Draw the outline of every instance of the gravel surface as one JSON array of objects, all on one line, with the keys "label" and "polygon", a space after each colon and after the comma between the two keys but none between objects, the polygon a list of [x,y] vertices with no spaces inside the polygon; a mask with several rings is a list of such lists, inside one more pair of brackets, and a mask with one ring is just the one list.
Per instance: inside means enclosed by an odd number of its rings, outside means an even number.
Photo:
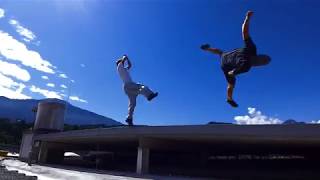
[{"label": "gravel surface", "polygon": [[[9,170],[14,170],[20,172],[18,173],[23,173],[30,176],[37,176],[39,180],[200,180],[198,179],[205,180],[201,178],[174,177],[168,176],[163,176],[145,175],[141,176],[134,173],[122,172],[109,172],[105,171],[105,172],[100,171],[92,172],[84,172],[80,170],[70,170],[62,168],[63,167],[58,168],[45,166],[35,165],[29,166],[25,163],[15,159],[7,159],[0,161],[0,165],[4,166]],[[6,180],[8,179],[1,179],[0,176],[0,180]],[[13,180],[21,180],[16,178]],[[209,180],[213,180],[212,178]],[[20,179],[23,180],[25,179]],[[29,179],[32,180],[34,179]]]},{"label": "gravel surface", "polygon": [[4,166],[0,165],[0,180],[35,180],[39,179],[35,176],[27,176],[24,174],[20,173],[17,171],[10,171]]}]

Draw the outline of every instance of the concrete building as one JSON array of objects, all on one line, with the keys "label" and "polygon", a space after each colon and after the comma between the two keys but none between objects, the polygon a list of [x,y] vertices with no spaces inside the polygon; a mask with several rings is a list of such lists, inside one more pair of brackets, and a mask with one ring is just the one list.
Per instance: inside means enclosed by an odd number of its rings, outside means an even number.
[{"label": "concrete building", "polygon": [[[58,164],[64,161],[64,152],[75,152],[79,154],[86,152],[94,151],[105,152],[105,156],[94,160],[105,164],[109,167],[116,166],[118,161],[122,161],[121,168],[126,164],[135,165],[135,171],[139,174],[157,172],[168,167],[183,171],[197,171],[201,174],[205,174],[204,169],[208,172],[213,170],[212,166],[208,165],[212,160],[223,159],[239,159],[244,158],[258,160],[264,157],[282,159],[286,158],[291,162],[292,159],[301,160],[319,160],[320,140],[320,126],[316,124],[271,125],[247,125],[218,124],[214,125],[167,126],[138,126],[130,127],[124,126],[107,128],[48,133],[42,134],[34,134],[32,140],[34,145],[33,150],[36,155],[34,156],[40,163],[53,163]],[[25,145],[23,142],[21,149],[25,149]]]}]

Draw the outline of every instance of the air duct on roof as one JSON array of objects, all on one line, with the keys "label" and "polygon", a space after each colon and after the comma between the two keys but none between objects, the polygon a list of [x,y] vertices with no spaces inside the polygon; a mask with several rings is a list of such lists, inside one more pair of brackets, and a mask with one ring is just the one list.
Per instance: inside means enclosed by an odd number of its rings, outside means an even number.
[{"label": "air duct on roof", "polygon": [[34,131],[39,132],[51,132],[62,131],[64,127],[64,118],[66,105],[64,103],[56,102],[51,102],[43,101],[38,104],[38,109],[35,123],[34,127]]}]

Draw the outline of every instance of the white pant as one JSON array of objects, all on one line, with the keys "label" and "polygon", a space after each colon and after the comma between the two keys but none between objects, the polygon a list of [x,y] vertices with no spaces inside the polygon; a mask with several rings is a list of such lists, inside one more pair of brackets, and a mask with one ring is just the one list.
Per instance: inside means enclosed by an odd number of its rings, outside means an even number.
[{"label": "white pant", "polygon": [[134,110],[136,106],[136,99],[139,94],[141,94],[145,96],[147,99],[152,93],[153,95],[153,91],[152,91],[146,86],[145,85],[132,82],[130,82],[124,84],[124,90],[127,95],[129,99],[128,111],[128,115],[127,118],[132,119],[133,117]]}]

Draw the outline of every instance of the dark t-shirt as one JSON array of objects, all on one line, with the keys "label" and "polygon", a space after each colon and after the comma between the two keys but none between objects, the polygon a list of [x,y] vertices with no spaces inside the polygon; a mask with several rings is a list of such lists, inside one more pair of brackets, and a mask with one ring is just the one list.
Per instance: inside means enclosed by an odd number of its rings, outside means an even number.
[{"label": "dark t-shirt", "polygon": [[245,47],[236,49],[233,50],[228,52],[224,52],[221,56],[221,67],[228,82],[229,83],[234,85],[236,80],[234,76],[230,76],[229,77],[228,72],[234,70],[234,74],[236,75],[247,72],[251,69],[250,57],[253,56],[257,55],[256,48],[256,47],[251,38],[249,38],[244,41],[245,43]]}]

